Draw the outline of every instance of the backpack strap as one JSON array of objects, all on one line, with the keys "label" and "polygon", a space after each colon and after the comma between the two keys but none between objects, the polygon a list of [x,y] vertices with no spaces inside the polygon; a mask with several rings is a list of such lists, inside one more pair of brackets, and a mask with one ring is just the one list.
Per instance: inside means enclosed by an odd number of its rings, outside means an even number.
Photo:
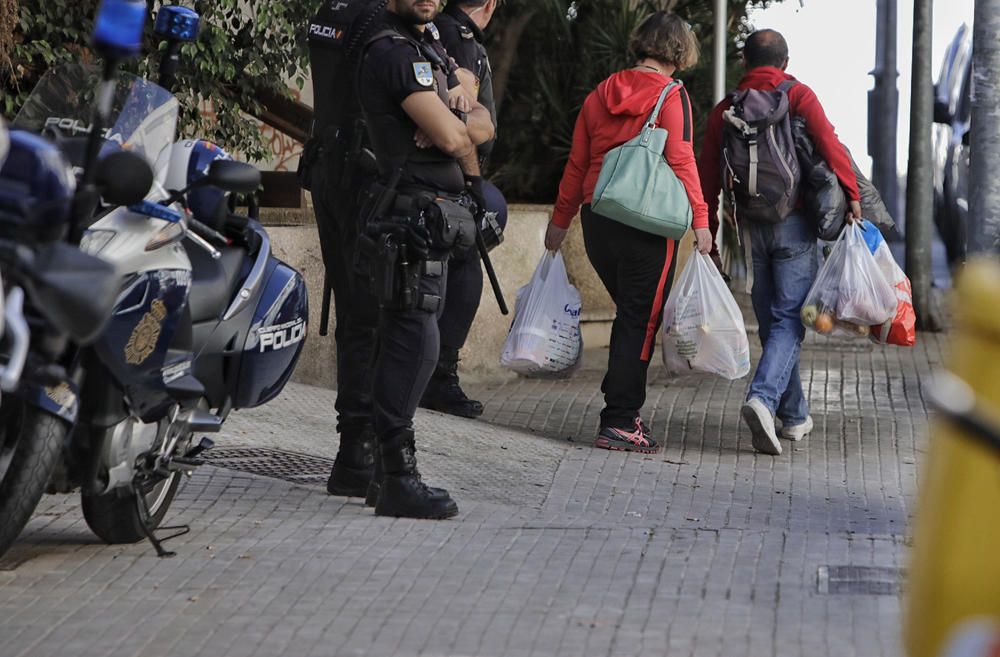
[{"label": "backpack strap", "polygon": [[788,94],[791,88],[792,88],[798,84],[798,80],[788,80],[786,79],[778,85],[777,90],[781,91]]},{"label": "backpack strap", "polygon": [[647,145],[651,137],[652,130],[656,128],[658,123],[660,113],[663,105],[669,93],[673,88],[681,86],[683,83],[679,80],[673,80],[667,85],[666,85],[660,94],[654,109],[643,128],[641,133],[642,137],[641,142],[644,146]]}]

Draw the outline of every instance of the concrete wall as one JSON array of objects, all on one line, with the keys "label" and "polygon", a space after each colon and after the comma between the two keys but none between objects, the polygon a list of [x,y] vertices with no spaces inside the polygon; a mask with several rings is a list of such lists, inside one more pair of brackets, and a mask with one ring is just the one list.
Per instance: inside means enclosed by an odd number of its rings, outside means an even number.
[{"label": "concrete wall", "polygon": [[[295,381],[326,387],[335,387],[335,350],[332,319],[329,336],[321,337],[319,331],[323,267],[316,230],[310,210],[302,211],[267,211],[263,219],[268,228],[275,254],[303,273],[310,293],[310,316],[309,333],[302,357],[295,373]],[[509,220],[504,243],[490,254],[512,313],[517,290],[528,282],[544,251],[543,239],[551,208],[537,205],[512,205],[509,210]],[[607,347],[614,313],[614,305],[586,257],[580,222],[575,221],[563,247],[570,280],[582,293],[582,331],[586,348]],[[488,282],[484,287],[482,301],[466,347],[462,352],[461,373],[468,380],[496,380],[514,376],[499,366],[499,357],[512,317],[501,315]],[[689,239],[680,250],[678,273],[691,252]]]}]

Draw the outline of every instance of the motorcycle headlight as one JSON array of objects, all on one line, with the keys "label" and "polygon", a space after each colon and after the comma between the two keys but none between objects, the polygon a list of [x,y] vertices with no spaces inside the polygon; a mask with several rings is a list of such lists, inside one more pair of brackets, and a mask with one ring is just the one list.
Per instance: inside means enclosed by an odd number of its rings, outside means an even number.
[{"label": "motorcycle headlight", "polygon": [[112,240],[116,235],[115,231],[105,230],[87,230],[81,240],[80,247],[81,251],[93,255],[98,255]]}]

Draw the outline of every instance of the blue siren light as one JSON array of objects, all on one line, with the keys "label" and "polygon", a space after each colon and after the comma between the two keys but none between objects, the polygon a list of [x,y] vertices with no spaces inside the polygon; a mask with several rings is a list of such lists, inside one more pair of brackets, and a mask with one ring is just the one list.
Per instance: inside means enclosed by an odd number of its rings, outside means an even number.
[{"label": "blue siren light", "polygon": [[93,39],[96,48],[101,54],[127,57],[139,54],[141,50],[143,30],[147,15],[147,5],[141,0],[104,0],[99,9],[95,23]]},{"label": "blue siren light", "polygon": [[158,36],[169,39],[185,42],[191,42],[197,39],[200,23],[200,17],[196,12],[186,7],[175,5],[161,7],[157,14],[153,32]]}]

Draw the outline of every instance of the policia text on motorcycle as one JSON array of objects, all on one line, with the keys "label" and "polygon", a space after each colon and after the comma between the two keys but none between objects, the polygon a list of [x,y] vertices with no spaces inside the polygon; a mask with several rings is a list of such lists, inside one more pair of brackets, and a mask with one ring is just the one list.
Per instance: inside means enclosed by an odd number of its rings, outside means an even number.
[{"label": "policia text on motorcycle", "polygon": [[[448,74],[443,61],[429,58],[421,44],[431,38],[425,27],[438,13],[439,0],[389,0],[380,30],[368,45],[358,72],[359,98],[378,166],[378,177],[365,208],[367,252],[373,289],[380,302],[379,347],[373,374],[373,410],[381,473],[375,511],[381,515],[440,518],[457,514],[457,505],[445,491],[425,486],[417,473],[412,418],[437,361],[440,341],[437,318],[444,306],[448,260],[453,251],[473,248],[477,238],[476,217],[485,208],[476,143],[493,137],[492,118],[487,110],[460,93],[449,95]],[[433,146],[421,150],[414,141],[420,131]]]}]

